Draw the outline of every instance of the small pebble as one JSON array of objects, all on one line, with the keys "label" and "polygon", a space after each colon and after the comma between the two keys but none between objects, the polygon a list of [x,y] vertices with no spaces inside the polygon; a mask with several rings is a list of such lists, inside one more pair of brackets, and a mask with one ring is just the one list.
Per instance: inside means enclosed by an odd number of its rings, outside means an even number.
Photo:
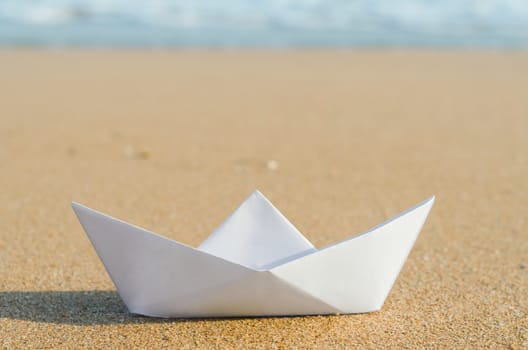
[{"label": "small pebble", "polygon": [[266,164],[268,170],[273,171],[277,170],[279,165],[277,161],[275,160],[268,160]]},{"label": "small pebble", "polygon": [[149,151],[145,149],[141,149],[137,150],[133,147],[129,145],[125,147],[123,151],[126,157],[136,159],[146,159],[150,158],[150,153]]},{"label": "small pebble", "polygon": [[136,154],[136,158],[141,159],[146,159],[150,158],[150,152],[147,150],[139,150]]}]

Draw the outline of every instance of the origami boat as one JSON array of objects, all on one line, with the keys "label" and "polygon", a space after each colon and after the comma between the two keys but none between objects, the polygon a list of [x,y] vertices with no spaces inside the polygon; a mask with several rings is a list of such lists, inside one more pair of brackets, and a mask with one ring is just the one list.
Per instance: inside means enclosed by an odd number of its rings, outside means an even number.
[{"label": "origami boat", "polygon": [[433,205],[434,197],[359,235],[317,250],[260,192],[254,191],[232,215],[196,249],[103,214],[76,203],[72,203],[73,208],[96,251],[130,312],[153,317],[215,317],[370,313],[381,308],[407,257]]}]

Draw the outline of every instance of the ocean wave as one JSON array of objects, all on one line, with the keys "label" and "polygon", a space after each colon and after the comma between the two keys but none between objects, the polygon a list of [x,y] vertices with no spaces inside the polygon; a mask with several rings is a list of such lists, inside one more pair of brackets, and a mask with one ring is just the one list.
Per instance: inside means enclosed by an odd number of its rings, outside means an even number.
[{"label": "ocean wave", "polygon": [[[296,43],[339,45],[343,44],[387,42],[429,43],[433,46],[450,41],[478,45],[486,42],[520,45],[528,45],[528,1],[520,0],[357,0],[353,1],[333,0],[269,0],[203,1],[197,2],[162,0],[145,1],[131,0],[43,0],[39,1],[21,0],[1,0],[0,5],[0,44],[14,42],[20,39],[31,40],[45,44],[49,42],[59,43],[69,38],[64,44],[72,43],[97,42],[90,34],[99,35],[106,33],[112,44],[134,43],[134,38],[126,38],[126,32],[137,36],[136,45],[148,45],[158,31],[158,44],[163,45],[164,37],[168,46],[182,40],[181,36],[189,35],[188,41],[195,37],[198,44],[214,40],[219,47],[226,43],[247,42],[265,46],[270,40],[269,36],[281,33],[289,37],[292,45]],[[223,38],[222,33],[231,36]]]}]

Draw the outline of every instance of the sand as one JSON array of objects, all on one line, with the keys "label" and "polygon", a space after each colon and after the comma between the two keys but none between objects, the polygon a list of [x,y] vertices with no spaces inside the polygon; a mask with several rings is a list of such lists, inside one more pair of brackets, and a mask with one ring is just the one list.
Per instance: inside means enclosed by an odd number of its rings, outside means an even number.
[{"label": "sand", "polygon": [[[0,51],[0,346],[7,348],[298,348],[466,348],[528,348],[528,52],[494,52],[320,51],[310,52],[30,51]],[[185,243],[197,246],[257,187],[317,246],[324,246],[363,231],[434,194],[438,199],[414,248],[381,311],[362,315],[194,320],[161,320],[129,315],[68,204],[74,200]]]}]

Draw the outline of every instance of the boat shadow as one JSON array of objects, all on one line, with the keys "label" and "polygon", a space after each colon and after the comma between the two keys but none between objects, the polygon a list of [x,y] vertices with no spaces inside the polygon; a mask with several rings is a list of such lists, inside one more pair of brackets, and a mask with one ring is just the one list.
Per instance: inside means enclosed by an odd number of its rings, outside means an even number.
[{"label": "boat shadow", "polygon": [[[91,291],[0,291],[0,319],[13,319],[47,323],[78,325],[132,324],[190,322],[203,320],[205,319],[163,319],[146,317],[129,313],[129,312],[116,291],[95,290]],[[222,319],[207,319],[212,321]]]}]

